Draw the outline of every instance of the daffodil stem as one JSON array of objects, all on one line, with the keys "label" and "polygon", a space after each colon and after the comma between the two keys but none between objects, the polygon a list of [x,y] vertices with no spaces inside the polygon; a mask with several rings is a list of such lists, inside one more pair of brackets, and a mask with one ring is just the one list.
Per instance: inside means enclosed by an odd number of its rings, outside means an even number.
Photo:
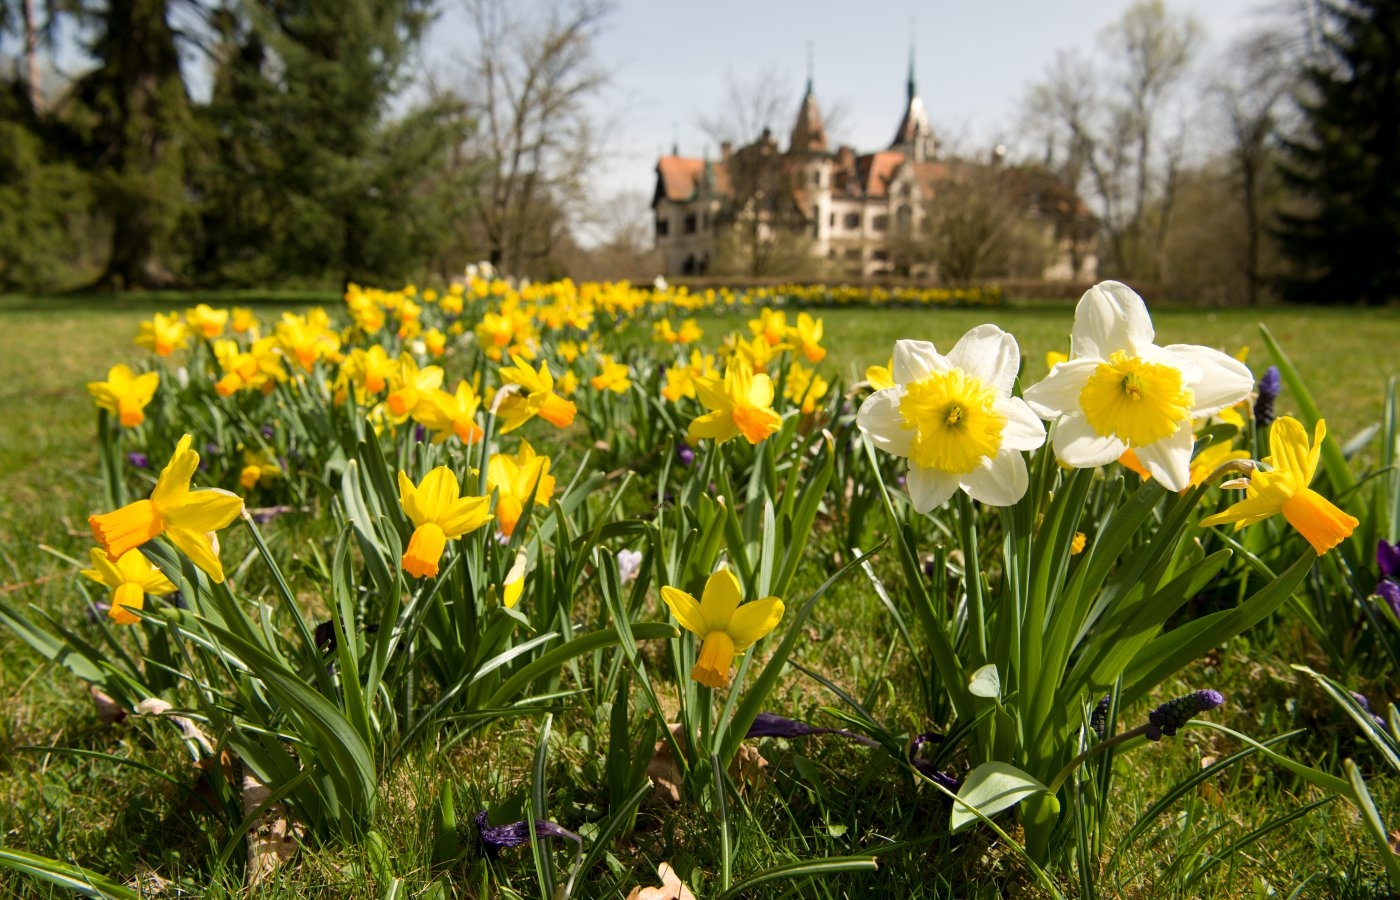
[{"label": "daffodil stem", "polygon": [[1082,752],[1064,766],[1051,782],[1048,789],[1050,794],[1054,795],[1075,770],[1091,757],[1114,746],[1143,735],[1152,727],[1150,723],[1121,733],[1095,744]]},{"label": "daffodil stem", "polygon": [[958,491],[958,514],[963,554],[964,578],[968,603],[968,622],[973,638],[979,666],[987,662],[987,651],[979,552],[976,531],[976,515],[971,498],[964,491]]}]

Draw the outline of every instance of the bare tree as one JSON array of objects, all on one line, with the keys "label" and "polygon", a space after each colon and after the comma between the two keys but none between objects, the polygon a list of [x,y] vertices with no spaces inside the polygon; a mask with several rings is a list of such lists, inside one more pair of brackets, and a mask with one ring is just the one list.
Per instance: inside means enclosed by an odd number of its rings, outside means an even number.
[{"label": "bare tree", "polygon": [[1210,88],[1224,122],[1232,177],[1243,210],[1246,245],[1242,262],[1247,302],[1251,305],[1257,304],[1264,277],[1261,268],[1261,250],[1265,228],[1263,211],[1266,180],[1270,172],[1271,141],[1277,130],[1284,100],[1295,88],[1300,67],[1296,65],[1299,47],[1292,35],[1275,29],[1257,31],[1235,42]]},{"label": "bare tree", "polygon": [[468,60],[470,83],[466,86],[468,107],[479,123],[467,151],[485,171],[476,188],[479,223],[487,255],[494,265],[512,272],[539,271],[567,230],[569,216],[586,202],[584,176],[600,154],[601,142],[588,104],[608,83],[608,73],[594,57],[593,44],[612,7],[608,0],[555,0],[536,19],[525,18],[521,11],[540,7],[499,0],[462,0],[476,39]]},{"label": "bare tree", "polygon": [[1175,105],[1203,29],[1194,18],[1169,13],[1162,0],[1140,0],[1101,36],[1100,45],[1117,50],[1111,66],[1101,69],[1072,54],[1061,53],[1044,81],[1032,89],[1027,112],[1052,143],[1068,149],[1060,172],[1077,187],[1086,186],[1095,196],[1112,267],[1119,273],[1142,269],[1153,264],[1160,268],[1159,248],[1166,228],[1186,147],[1187,123]]}]

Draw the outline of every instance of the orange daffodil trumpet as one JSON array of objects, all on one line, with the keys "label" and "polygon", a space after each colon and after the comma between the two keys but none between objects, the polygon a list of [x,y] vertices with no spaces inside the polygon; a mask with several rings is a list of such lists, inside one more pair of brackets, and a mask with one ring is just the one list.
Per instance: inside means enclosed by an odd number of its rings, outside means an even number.
[{"label": "orange daffodil trumpet", "polygon": [[1270,428],[1270,456],[1262,461],[1269,469],[1258,469],[1249,477],[1245,498],[1223,511],[1201,520],[1202,527],[1233,523],[1236,531],[1279,513],[1306,538],[1318,555],[1323,555],[1351,534],[1360,522],[1308,487],[1316,471],[1326,430],[1324,420],[1318,420],[1311,446],[1305,429],[1296,419],[1284,416],[1277,419]]},{"label": "orange daffodil trumpet", "polygon": [[89,523],[94,537],[106,552],[109,560],[117,562],[129,551],[162,534],[215,582],[223,582],[224,575],[212,532],[228,525],[243,509],[243,500],[229,491],[213,488],[191,491],[190,481],[199,464],[199,454],[191,449],[192,437],[186,434],[179,441],[170,461],[161,473],[149,499],[136,501],[110,513],[90,516]]},{"label": "orange daffodil trumpet", "polygon": [[402,560],[402,569],[413,577],[437,577],[440,560],[448,540],[453,540],[479,528],[491,519],[488,497],[461,497],[458,479],[449,467],[439,466],[428,473],[417,487],[402,469],[398,474],[401,507],[415,527]]},{"label": "orange daffodil trumpet", "polygon": [[106,381],[87,382],[87,389],[93,397],[98,407],[116,416],[123,427],[139,427],[145,420],[144,408],[152,401],[160,380],[159,373],[152,371],[138,375],[128,366],[119,364],[110,368]]},{"label": "orange daffodil trumpet", "polygon": [[778,597],[768,597],[741,605],[742,594],[740,582],[728,569],[720,568],[708,578],[699,604],[690,594],[670,586],[661,587],[661,596],[681,625],[702,639],[699,656],[690,674],[695,681],[714,689],[729,687],[729,671],[735,656],[776,628],[784,612],[784,603]]},{"label": "orange daffodil trumpet", "polygon": [[130,611],[143,609],[146,594],[168,594],[176,591],[176,586],[137,549],[128,550],[114,563],[102,548],[95,547],[90,550],[90,558],[93,568],[81,570],[82,575],[110,588],[108,616],[118,625],[136,624],[140,618]]},{"label": "orange daffodil trumpet", "polygon": [[1126,285],[1106,280],[1087,291],[1077,306],[1069,360],[1057,364],[1045,379],[1025,391],[1024,398],[1041,417],[1057,423],[1053,443],[1056,459],[1073,468],[1092,468],[1118,460],[1130,448],[1145,469],[1168,490],[1179,491],[1190,485],[1190,464],[1194,442],[1192,421],[1233,405],[1249,395],[1254,379],[1244,364],[1220,351],[1200,346],[1179,344],[1159,347],[1154,344],[1155,332],[1144,301]]},{"label": "orange daffodil trumpet", "polygon": [[872,394],[862,405],[856,418],[859,426],[881,450],[910,459],[907,485],[915,509],[924,514],[947,501],[959,487],[974,499],[995,507],[1015,504],[1028,488],[1027,468],[1020,452],[1038,449],[1045,441],[1045,427],[1026,402],[1010,395],[1021,359],[1015,338],[990,323],[968,331],[944,357],[929,342],[913,340],[896,341],[892,367],[893,385]]}]

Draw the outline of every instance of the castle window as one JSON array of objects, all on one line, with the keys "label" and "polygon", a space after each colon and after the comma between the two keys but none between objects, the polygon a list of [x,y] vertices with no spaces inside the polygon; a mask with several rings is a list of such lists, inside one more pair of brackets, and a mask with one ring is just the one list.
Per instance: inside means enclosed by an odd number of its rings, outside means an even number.
[{"label": "castle window", "polygon": [[834,229],[836,225],[836,215],[834,212],[830,214],[829,221],[829,226]]},{"label": "castle window", "polygon": [[844,221],[846,229],[851,230],[859,230],[861,222],[859,213],[847,213]]},{"label": "castle window", "polygon": [[664,237],[668,236],[669,230],[669,219],[665,218],[656,219],[656,237]]},{"label": "castle window", "polygon": [[683,232],[688,235],[696,233],[697,227],[697,218],[694,212],[686,214],[683,225]]},{"label": "castle window", "polygon": [[872,228],[877,231],[885,231],[888,226],[888,216],[881,214],[873,217],[872,222]]},{"label": "castle window", "polygon": [[887,251],[879,250],[874,252],[872,257],[875,262],[887,262],[889,259],[889,255]]}]

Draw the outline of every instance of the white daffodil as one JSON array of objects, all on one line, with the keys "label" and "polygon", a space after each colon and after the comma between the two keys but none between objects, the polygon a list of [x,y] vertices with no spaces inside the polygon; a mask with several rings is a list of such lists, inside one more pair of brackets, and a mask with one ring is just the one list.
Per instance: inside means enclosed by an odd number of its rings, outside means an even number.
[{"label": "white daffodil", "polygon": [[896,341],[892,369],[894,385],[870,395],[859,410],[857,423],[879,449],[910,460],[906,485],[916,510],[925,513],[947,501],[959,487],[975,499],[992,506],[1011,506],[1023,496],[1029,483],[1022,451],[1034,450],[1045,442],[1045,427],[1023,400],[1010,396],[1021,358],[1014,337],[989,324],[972,329],[957,342],[947,356],[940,355],[931,342],[912,340]]},{"label": "white daffodil", "polygon": [[1107,280],[1086,291],[1076,310],[1069,361],[1058,363],[1045,379],[1025,391],[1025,399],[1039,415],[1058,424],[1052,443],[1058,461],[1075,468],[1095,467],[1115,461],[1130,447],[1144,467],[1169,490],[1179,491],[1190,485],[1190,463],[1194,441],[1192,420],[1229,407],[1248,396],[1254,379],[1245,365],[1218,350],[1194,345],[1155,346],[1153,326],[1142,298],[1125,285]]}]

